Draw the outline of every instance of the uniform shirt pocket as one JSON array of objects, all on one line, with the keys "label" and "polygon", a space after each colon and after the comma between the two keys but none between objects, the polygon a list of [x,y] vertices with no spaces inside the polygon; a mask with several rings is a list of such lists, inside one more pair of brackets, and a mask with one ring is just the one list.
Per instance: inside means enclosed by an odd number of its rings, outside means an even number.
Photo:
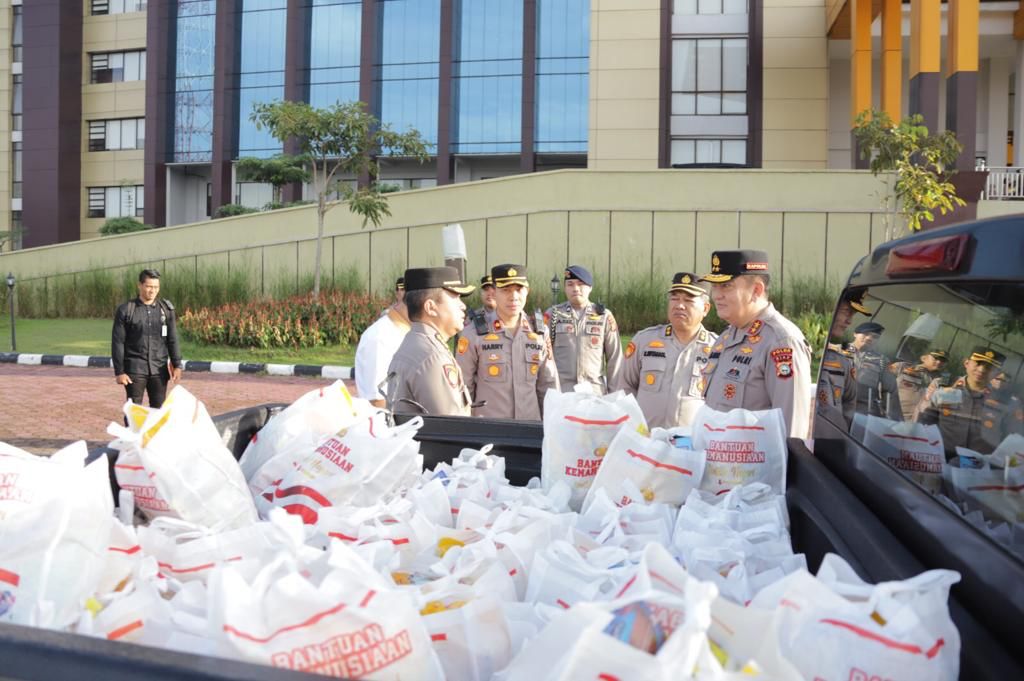
[{"label": "uniform shirt pocket", "polygon": [[509,367],[508,358],[506,354],[503,350],[486,350],[481,352],[481,364],[480,375],[483,381],[491,383],[504,383],[508,381]]},{"label": "uniform shirt pocket", "polygon": [[716,378],[721,375],[721,382],[716,381],[716,390],[722,390],[721,398],[728,404],[732,404],[738,407],[742,405],[747,381],[750,375],[750,365],[734,364],[727,365],[723,364],[716,373]]},{"label": "uniform shirt pocket", "polygon": [[646,356],[642,357],[639,381],[639,390],[646,392],[660,392],[665,381],[665,371],[667,363],[664,353],[659,353],[663,356]]}]

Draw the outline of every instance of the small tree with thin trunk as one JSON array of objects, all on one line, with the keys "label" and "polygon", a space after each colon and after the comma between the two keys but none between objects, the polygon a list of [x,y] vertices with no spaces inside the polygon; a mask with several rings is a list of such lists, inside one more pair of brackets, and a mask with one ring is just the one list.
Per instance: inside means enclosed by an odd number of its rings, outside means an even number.
[{"label": "small tree with thin trunk", "polygon": [[239,158],[235,165],[239,180],[271,184],[273,189],[272,204],[282,204],[282,190],[284,185],[296,182],[309,182],[310,175],[305,157],[280,154],[268,158],[246,157]]},{"label": "small tree with thin trunk", "polygon": [[[276,101],[254,105],[250,118],[259,130],[265,128],[282,143],[294,138],[307,165],[317,197],[317,215],[318,223],[313,294],[314,300],[319,296],[324,216],[336,204],[328,201],[328,196],[336,190],[352,212],[363,217],[363,227],[369,222],[378,227],[383,218],[390,215],[387,198],[379,189],[376,181],[380,172],[379,160],[382,155],[414,158],[423,163],[428,157],[427,144],[418,131],[411,129],[404,133],[396,132],[367,112],[363,102],[336,103],[326,108],[316,108],[304,102]],[[363,180],[357,188],[342,177],[354,177]]]},{"label": "small tree with thin trunk", "polygon": [[895,124],[885,111],[865,110],[856,117],[853,133],[861,151],[861,158],[870,158],[870,168],[873,174],[894,170],[892,183],[882,203],[886,211],[886,237],[891,240],[897,236],[894,218],[897,212],[902,213],[910,232],[921,230],[923,221],[934,222],[934,210],[944,215],[965,204],[949,179],[955,171],[955,163],[963,148],[952,131],[930,134],[920,114],[915,114]]}]

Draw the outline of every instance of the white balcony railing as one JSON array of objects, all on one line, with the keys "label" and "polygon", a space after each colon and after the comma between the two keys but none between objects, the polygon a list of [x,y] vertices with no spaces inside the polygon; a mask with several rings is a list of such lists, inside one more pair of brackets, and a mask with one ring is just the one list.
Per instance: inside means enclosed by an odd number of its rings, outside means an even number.
[{"label": "white balcony railing", "polygon": [[988,174],[983,198],[993,200],[1024,200],[1024,168],[1004,167],[987,167]]}]

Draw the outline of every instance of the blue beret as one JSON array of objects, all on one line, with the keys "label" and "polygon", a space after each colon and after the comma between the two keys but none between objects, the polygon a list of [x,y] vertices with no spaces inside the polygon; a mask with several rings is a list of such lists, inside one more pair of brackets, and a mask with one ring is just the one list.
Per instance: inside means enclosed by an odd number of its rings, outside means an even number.
[{"label": "blue beret", "polygon": [[881,335],[885,330],[883,326],[875,322],[865,322],[856,327],[854,331],[856,333],[861,333],[865,334],[869,333]]},{"label": "blue beret", "polygon": [[589,286],[593,286],[593,278],[591,273],[585,268],[579,265],[571,265],[566,268],[564,280],[576,279]]}]

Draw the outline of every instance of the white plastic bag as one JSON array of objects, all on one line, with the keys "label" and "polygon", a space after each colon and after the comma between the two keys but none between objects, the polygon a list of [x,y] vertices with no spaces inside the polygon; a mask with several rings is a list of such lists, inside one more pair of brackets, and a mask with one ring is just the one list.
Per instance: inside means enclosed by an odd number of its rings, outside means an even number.
[{"label": "white plastic bag", "polygon": [[699,485],[703,475],[705,463],[704,452],[676,448],[664,435],[668,432],[657,428],[651,438],[629,429],[621,429],[610,444],[583,505],[584,510],[592,503],[595,490],[605,488],[611,500],[620,505],[627,505],[631,500],[623,485],[624,481],[631,481],[640,491],[646,503],[659,502],[678,506],[683,503],[689,493]]},{"label": "white plastic bag", "polygon": [[261,472],[262,468],[273,459],[280,459],[284,466],[282,473],[287,471],[291,462],[305,458],[324,437],[338,432],[352,423],[361,409],[368,408],[352,397],[342,381],[338,379],[335,383],[308,392],[270,419],[258,433],[254,434],[239,461],[244,476],[251,484],[252,494],[257,495],[276,479],[272,470]]},{"label": "white plastic bag", "polygon": [[547,491],[559,480],[567,482],[573,490],[569,507],[578,511],[610,444],[620,429],[628,429],[643,433],[648,433],[646,422],[635,398],[620,391],[601,396],[582,392],[561,393],[557,390],[549,390],[545,396],[541,484]]},{"label": "white plastic bag", "polygon": [[700,488],[716,494],[727,491],[736,486],[759,482],[767,483],[776,493],[784,494],[786,486],[786,467],[788,453],[786,447],[786,429],[781,410],[749,411],[742,408],[720,413],[704,404],[695,416],[693,424],[693,445],[695,450],[706,450],[707,462]]},{"label": "white plastic bag", "polygon": [[158,493],[176,517],[204,526],[221,528],[240,527],[255,521],[257,517],[253,502],[238,464],[223,442],[204,405],[181,385],[177,385],[171,391],[161,409],[150,409],[138,433],[111,422],[107,431],[119,438],[111,444],[124,450],[135,448]]},{"label": "white plastic bag", "polygon": [[931,492],[941,491],[942,467],[946,460],[942,437],[938,424],[927,425],[915,422],[895,421],[875,416],[869,416],[865,424],[864,445],[883,458],[891,465],[896,468]]}]

